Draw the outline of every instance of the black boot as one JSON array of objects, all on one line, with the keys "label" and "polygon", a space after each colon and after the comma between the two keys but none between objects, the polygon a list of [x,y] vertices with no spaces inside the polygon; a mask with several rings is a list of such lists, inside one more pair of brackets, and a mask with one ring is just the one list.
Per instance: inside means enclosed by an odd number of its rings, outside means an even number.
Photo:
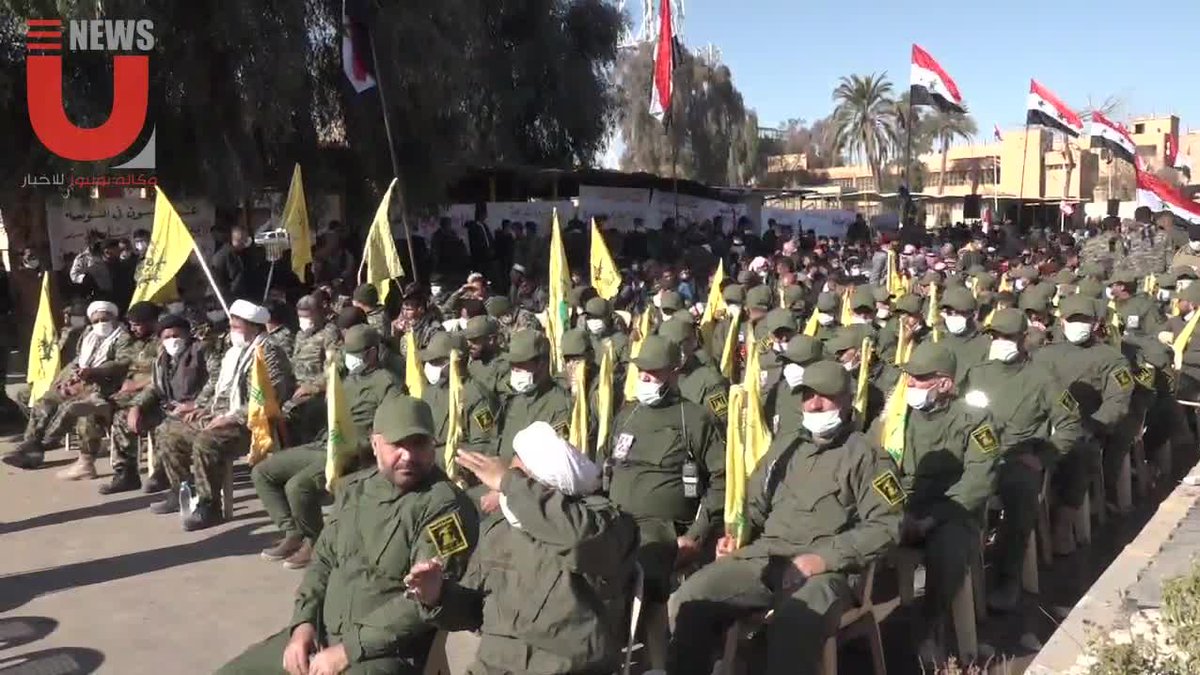
[{"label": "black boot", "polygon": [[27,439],[18,445],[17,449],[4,455],[3,460],[6,464],[23,469],[37,469],[42,463],[45,449],[38,439]]},{"label": "black boot", "polygon": [[141,487],[141,481],[140,477],[136,471],[126,470],[122,470],[115,473],[109,483],[100,487],[98,492],[102,495],[112,494],[136,490]]},{"label": "black boot", "polygon": [[164,471],[154,471],[148,477],[143,487],[145,493],[150,494],[160,492],[167,489],[170,485]]},{"label": "black boot", "polygon": [[180,509],[180,504],[177,492],[173,490],[168,492],[165,500],[154,504],[150,506],[150,512],[157,514],[167,514],[178,513]]},{"label": "black boot", "polygon": [[222,523],[223,519],[222,515],[217,507],[210,500],[201,500],[188,518],[183,522],[183,529],[186,531],[193,531],[207,528]]}]

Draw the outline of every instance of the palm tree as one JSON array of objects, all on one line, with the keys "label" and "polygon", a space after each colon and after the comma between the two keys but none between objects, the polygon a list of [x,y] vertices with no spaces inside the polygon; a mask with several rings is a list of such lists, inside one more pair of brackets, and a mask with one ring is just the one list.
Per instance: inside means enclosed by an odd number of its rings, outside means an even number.
[{"label": "palm tree", "polygon": [[881,184],[882,166],[891,153],[897,137],[893,109],[893,85],[885,73],[862,76],[856,74],[841,78],[831,97],[837,103],[832,115],[832,122],[835,145],[838,150],[847,154],[860,156],[868,164],[877,187]]},{"label": "palm tree", "polygon": [[940,111],[926,117],[925,123],[932,137],[937,141],[940,157],[939,195],[944,192],[949,147],[957,140],[968,140],[976,134],[977,130],[976,123],[969,114],[941,112]]}]

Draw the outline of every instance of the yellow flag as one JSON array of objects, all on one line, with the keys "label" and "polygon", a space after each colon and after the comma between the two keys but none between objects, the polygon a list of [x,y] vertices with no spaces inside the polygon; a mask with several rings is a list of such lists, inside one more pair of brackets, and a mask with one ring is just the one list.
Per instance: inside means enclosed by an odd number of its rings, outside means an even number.
[{"label": "yellow flag", "polygon": [[814,308],[806,322],[804,327],[803,334],[810,337],[815,337],[819,329],[818,310]]},{"label": "yellow flag", "polygon": [[901,466],[905,448],[905,429],[909,407],[906,400],[906,391],[908,387],[909,377],[907,373],[902,373],[884,407],[881,444],[897,465]]},{"label": "yellow flag", "polygon": [[591,225],[590,265],[591,282],[600,297],[610,301],[619,293],[621,284],[621,275],[617,269],[603,236],[593,218]]},{"label": "yellow flag", "polygon": [[375,285],[379,292],[380,302],[385,301],[389,292],[391,279],[406,276],[396,248],[388,213],[393,191],[397,181],[393,179],[379,204],[365,241],[363,256],[363,263],[366,269],[366,281]]},{"label": "yellow flag", "polygon": [[456,349],[450,351],[449,369],[448,415],[446,436],[444,450],[444,468],[448,476],[454,476],[457,469],[454,459],[456,451],[461,441],[463,434],[463,421],[464,407],[463,390],[465,378],[462,371],[463,363],[461,352]]},{"label": "yellow flag", "polygon": [[758,461],[767,453],[772,439],[764,412],[764,398],[762,388],[763,374],[759,349],[752,343],[747,345],[747,360],[743,386],[746,393],[745,433],[746,453],[745,460],[747,475],[753,472]]},{"label": "yellow flag", "polygon": [[411,329],[405,335],[405,383],[408,390],[408,395],[414,398],[422,398],[425,381],[421,364],[418,358],[418,348],[415,336]]},{"label": "yellow flag", "polygon": [[725,500],[724,517],[726,534],[732,538],[739,547],[743,544],[746,538],[745,505],[746,484],[749,476],[745,463],[745,435],[744,418],[747,407],[745,390],[739,385],[735,385],[730,389],[727,413],[725,478]]},{"label": "yellow flag", "polygon": [[935,343],[940,341],[940,332],[937,327],[940,318],[938,297],[939,289],[936,283],[931,283],[929,287],[928,301],[929,305],[927,309],[926,323],[932,334],[932,339]]},{"label": "yellow flag", "polygon": [[[1184,353],[1195,331],[1198,322],[1200,322],[1200,311],[1195,311],[1173,342],[1174,360],[1174,367],[1177,372],[1182,370]],[[40,311],[39,313],[39,322],[40,320]]]},{"label": "yellow flag", "polygon": [[294,168],[282,215],[282,222],[290,237],[292,270],[302,282],[305,278],[305,267],[312,262],[310,228],[302,180],[301,167],[297,162]]},{"label": "yellow flag", "polygon": [[899,366],[908,362],[913,348],[913,342],[911,333],[905,321],[900,320],[898,330],[898,338],[895,357],[894,358],[894,365]]},{"label": "yellow flag", "polygon": [[1014,288],[1008,272],[1004,272],[999,279],[998,292],[1002,293],[1005,292],[1013,292]]},{"label": "yellow flag", "polygon": [[155,212],[151,237],[146,253],[135,274],[135,288],[130,305],[143,301],[150,301],[170,284],[196,248],[192,235],[160,187],[156,191]]},{"label": "yellow flag", "polygon": [[552,359],[552,372],[557,373],[562,372],[563,364],[561,349],[561,338],[569,328],[569,311],[567,296],[570,285],[570,276],[557,209],[552,211],[552,228],[549,254],[547,320],[547,336],[550,342]]},{"label": "yellow flag", "polygon": [[852,301],[851,299],[853,290],[850,286],[842,290],[841,295],[840,320],[840,325],[845,326],[852,325],[853,313],[851,306]]},{"label": "yellow flag", "polygon": [[740,327],[740,315],[733,315],[731,318],[728,331],[725,337],[725,341],[722,346],[719,363],[722,375],[727,379],[732,379],[735,363],[735,349],[738,342],[738,338]]},{"label": "yellow flag", "polygon": [[853,402],[853,406],[860,416],[860,424],[865,428],[867,417],[867,407],[869,400],[870,371],[874,355],[874,347],[872,338],[868,336],[863,339],[860,350],[860,362],[858,370],[856,388]]},{"label": "yellow flag", "polygon": [[887,289],[890,295],[897,297],[904,294],[906,290],[906,285],[903,276],[900,274],[897,254],[895,250],[889,248],[887,252]]},{"label": "yellow flag", "polygon": [[1110,313],[1109,324],[1109,340],[1111,345],[1120,351],[1123,337],[1122,334],[1123,330],[1119,313],[1114,301],[1110,300],[1108,304],[1108,309]]},{"label": "yellow flag", "polygon": [[568,442],[586,456],[592,456],[589,439],[588,386],[586,375],[588,363],[584,360],[579,360],[576,365],[576,372],[572,374],[574,384],[572,388],[573,401],[570,413],[570,423],[568,437]]},{"label": "yellow flag", "polygon": [[703,314],[700,319],[698,327],[701,338],[701,344],[712,350],[711,342],[713,332],[718,321],[718,317],[727,312],[727,307],[722,294],[721,287],[724,282],[723,260],[721,260],[711,280]]},{"label": "yellow flag", "polygon": [[350,411],[337,361],[330,358],[327,369],[326,403],[327,411],[327,450],[325,474],[326,478],[326,490],[332,492],[334,482],[344,474],[346,468],[357,454],[358,443],[357,432]]},{"label": "yellow flag", "polygon": [[598,428],[596,442],[596,448],[605,447],[610,431],[610,427],[613,416],[615,363],[616,362],[615,349],[610,338],[603,341],[603,351],[598,371],[597,404]]},{"label": "yellow flag", "polygon": [[247,462],[252,466],[265,458],[275,445],[273,430],[274,423],[281,415],[279,404],[269,376],[262,346],[260,344],[255,350],[250,379],[247,424],[251,436]]},{"label": "yellow flag", "polygon": [[1157,293],[1158,287],[1156,276],[1153,273],[1145,277],[1143,281],[1143,291],[1147,294],[1152,296]]},{"label": "yellow flag", "polygon": [[630,347],[630,355],[626,370],[626,376],[623,388],[623,396],[625,401],[633,401],[636,397],[636,386],[639,376],[637,367],[633,362],[640,352],[643,343],[650,331],[650,314],[651,310],[648,306],[639,316],[637,320],[636,333]]},{"label": "yellow flag", "polygon": [[30,397],[30,405],[38,401],[49,389],[60,368],[60,352],[58,344],[58,336],[53,315],[49,290],[49,273],[43,273],[41,287],[39,305],[28,351],[27,382],[31,384]]}]

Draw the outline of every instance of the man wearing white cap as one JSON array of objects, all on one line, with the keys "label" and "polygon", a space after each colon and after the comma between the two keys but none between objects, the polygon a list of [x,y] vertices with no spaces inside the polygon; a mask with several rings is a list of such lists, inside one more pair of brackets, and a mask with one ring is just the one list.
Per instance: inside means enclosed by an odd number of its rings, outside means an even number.
[{"label": "man wearing white cap", "polygon": [[471,673],[599,673],[616,671],[626,633],[625,606],[634,572],[637,537],[636,523],[606,498],[597,494],[601,477],[599,467],[558,436],[551,425],[536,421],[513,438],[515,456],[510,467],[498,458],[460,450],[456,462],[474,474],[481,483],[499,492],[504,517],[483,525],[478,546],[461,581],[445,579],[438,559],[416,563],[405,580],[409,595],[421,602],[429,621],[446,630],[479,630],[483,636]]},{"label": "man wearing white cap", "polygon": [[151,506],[153,512],[163,514],[177,512],[180,507],[178,492],[182,482],[194,483],[193,491],[198,497],[198,505],[184,522],[184,530],[202,529],[221,522],[220,488],[225,459],[246,453],[249,447],[250,433],[246,425],[251,375],[256,352],[262,350],[270,382],[278,401],[289,400],[294,388],[294,377],[290,361],[279,346],[267,339],[266,324],[269,318],[267,309],[244,300],[236,300],[230,308],[230,346],[221,359],[218,376],[214,378],[211,369],[207,384],[194,402],[180,404],[171,412],[171,418],[161,426],[155,438],[161,452],[170,486],[166,500]]},{"label": "man wearing white cap", "polygon": [[[88,305],[87,314],[90,325],[80,338],[76,356],[56,377],[51,388],[38,401],[31,403],[24,439],[15,451],[5,455],[4,462],[20,468],[31,469],[40,466],[46,449],[58,445],[80,417],[89,414],[99,406],[105,405],[105,399],[120,389],[132,358],[130,335],[119,319],[119,309],[112,302],[98,301]],[[73,465],[58,475],[62,478],[73,480],[96,477],[94,462],[100,443],[99,434],[86,434],[81,443],[79,460]],[[33,346],[42,350],[56,349],[57,345],[46,344]]]}]

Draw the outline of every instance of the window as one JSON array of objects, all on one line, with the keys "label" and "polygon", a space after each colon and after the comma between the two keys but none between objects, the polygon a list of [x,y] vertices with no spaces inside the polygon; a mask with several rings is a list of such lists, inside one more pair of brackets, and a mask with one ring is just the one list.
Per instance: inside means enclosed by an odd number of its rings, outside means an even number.
[{"label": "window", "polygon": [[1134,126],[1134,134],[1141,134],[1145,133],[1145,123],[1136,123]]}]

